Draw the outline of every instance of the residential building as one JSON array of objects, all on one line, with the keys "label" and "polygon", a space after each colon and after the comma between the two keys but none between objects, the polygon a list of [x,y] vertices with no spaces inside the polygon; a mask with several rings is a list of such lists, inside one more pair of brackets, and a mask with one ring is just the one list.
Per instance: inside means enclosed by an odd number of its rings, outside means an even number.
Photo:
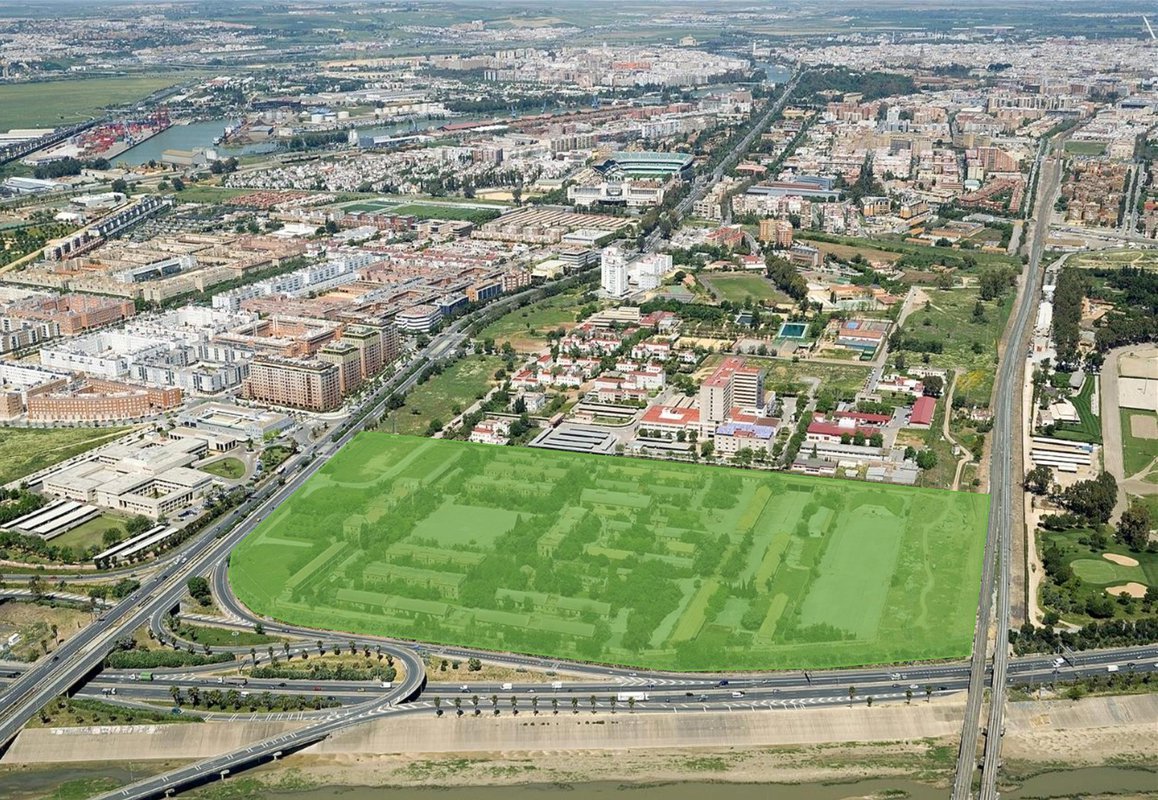
[{"label": "residential building", "polygon": [[242,397],[275,405],[321,412],[333,410],[341,405],[343,395],[341,369],[338,364],[319,361],[292,360],[258,355],[250,364],[249,376],[242,385]]},{"label": "residential building", "polygon": [[626,257],[622,250],[616,247],[609,247],[603,250],[601,257],[601,288],[608,296],[617,298],[625,296],[628,292],[628,266]]}]

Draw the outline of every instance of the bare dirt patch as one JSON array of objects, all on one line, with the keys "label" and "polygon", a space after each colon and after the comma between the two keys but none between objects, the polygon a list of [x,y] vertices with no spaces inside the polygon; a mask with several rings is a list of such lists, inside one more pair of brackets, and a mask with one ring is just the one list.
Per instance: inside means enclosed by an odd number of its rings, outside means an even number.
[{"label": "bare dirt patch", "polygon": [[1116,586],[1106,587],[1105,591],[1112,596],[1117,597],[1124,593],[1134,598],[1141,598],[1145,596],[1147,589],[1147,585],[1137,582],[1130,582],[1128,583]]},{"label": "bare dirt patch", "polygon": [[1139,561],[1129,556],[1113,553],[1104,553],[1103,557],[1112,562],[1124,566],[1131,567],[1135,567],[1139,565]]},{"label": "bare dirt patch", "polygon": [[1131,415],[1130,420],[1131,434],[1134,438],[1143,439],[1158,439],[1158,418],[1142,415]]}]

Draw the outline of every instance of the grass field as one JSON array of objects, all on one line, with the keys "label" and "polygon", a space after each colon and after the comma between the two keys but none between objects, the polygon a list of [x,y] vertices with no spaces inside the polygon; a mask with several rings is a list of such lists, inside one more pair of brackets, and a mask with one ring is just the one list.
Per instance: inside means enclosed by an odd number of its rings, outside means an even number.
[{"label": "grass field", "polygon": [[1100,418],[1093,413],[1091,402],[1097,380],[1096,376],[1089,376],[1084,382],[1080,391],[1071,397],[1071,401],[1080,420],[1077,424],[1057,423],[1055,434],[1060,438],[1091,443],[1102,443]]},{"label": "grass field", "polygon": [[1124,469],[1126,476],[1131,476],[1143,470],[1158,457],[1158,440],[1137,438],[1131,433],[1131,418],[1136,416],[1143,417],[1158,418],[1158,413],[1120,408],[1123,461]]},{"label": "grass field", "polygon": [[582,303],[581,298],[587,287],[578,290],[562,292],[509,312],[488,325],[480,332],[479,339],[494,339],[498,345],[509,342],[518,352],[537,352],[547,345],[547,333],[562,328],[567,329],[575,325],[577,311]]},{"label": "grass field", "polygon": [[390,200],[365,200],[345,206],[344,210],[350,212],[382,212],[411,216],[422,219],[459,220],[481,224],[498,217],[505,208],[500,205],[489,209],[448,204],[401,203]]},{"label": "grass field", "polygon": [[796,237],[820,248],[823,242],[852,249],[840,250],[827,247],[827,251],[847,259],[858,252],[871,261],[895,261],[906,255],[919,257],[933,263],[945,263],[951,266],[962,266],[965,258],[971,257],[978,267],[995,266],[1012,266],[1019,269],[1017,259],[1004,254],[986,253],[979,250],[962,250],[918,244],[905,241],[899,236],[870,238],[843,236],[807,231],[797,231]]},{"label": "grass field", "polygon": [[[766,370],[765,386],[768,391],[791,395],[807,393],[811,389],[812,379],[820,382],[819,390],[832,389],[841,396],[851,395],[862,388],[871,370],[870,366],[846,365],[806,360],[795,362],[785,360],[746,355],[745,360],[762,367]],[[708,375],[723,359],[724,355],[710,355],[703,363],[696,374],[700,377]]]},{"label": "grass field", "polygon": [[1065,142],[1064,148],[1067,153],[1071,153],[1077,155],[1096,156],[1104,153],[1106,148],[1106,144],[1101,142],[1069,140]]},{"label": "grass field", "polygon": [[16,128],[51,127],[82,121],[96,115],[107,106],[129,103],[144,98],[156,90],[192,79],[193,75],[186,73],[160,73],[144,75],[81,78],[47,82],[0,85],[0,132]]},{"label": "grass field", "polygon": [[[392,412],[394,432],[401,434],[423,434],[434,419],[445,425],[456,416],[455,406],[464,409],[489,390],[494,381],[493,375],[504,363],[498,356],[475,356],[458,360],[442,373],[431,378],[411,391],[406,397],[406,405]],[[389,429],[391,424],[385,423],[383,429]]]},{"label": "grass field", "polygon": [[719,273],[700,277],[703,283],[707,283],[718,300],[724,300],[734,303],[742,304],[749,298],[758,303],[770,302],[775,303],[790,301],[788,297],[775,289],[768,279],[758,274],[736,273]]},{"label": "grass field", "polygon": [[95,545],[104,550],[103,533],[109,529],[118,529],[120,539],[125,537],[125,524],[128,518],[108,512],[105,512],[52,540],[52,544],[62,547],[70,547],[77,551],[83,551]]},{"label": "grass field", "polygon": [[223,478],[234,480],[241,478],[245,473],[245,464],[239,459],[232,457],[226,457],[198,467],[198,469]]},{"label": "grass field", "polygon": [[1102,267],[1115,268],[1130,266],[1145,269],[1158,269],[1158,251],[1152,250],[1117,249],[1107,249],[1075,254],[1067,261],[1067,265],[1085,268]]},{"label": "grass field", "polygon": [[12,481],[111,441],[124,433],[127,428],[61,428],[57,429],[4,429],[0,436],[0,484]]},{"label": "grass field", "polygon": [[969,653],[988,504],[984,496],[681,464],[664,464],[519,448],[506,448],[369,433],[357,437],[236,549],[229,576],[240,599],[258,613],[301,624],[444,643],[670,669],[806,668],[958,657]]},{"label": "grass field", "polygon": [[[929,298],[928,308],[922,305],[911,313],[903,326],[902,339],[941,344],[942,353],[928,353],[930,366],[948,369],[959,368],[961,372],[957,380],[955,395],[965,397],[968,403],[988,405],[996,372],[997,346],[1013,304],[1012,291],[999,303],[989,302],[983,304],[984,314],[982,321],[976,321],[972,315],[979,293],[974,289],[939,290],[924,289]],[[903,357],[913,366],[924,362],[922,353],[906,346]]]},{"label": "grass field", "polygon": [[254,189],[235,188],[199,184],[197,185],[189,185],[175,196],[178,202],[210,204],[222,203],[234,198],[255,193]]}]

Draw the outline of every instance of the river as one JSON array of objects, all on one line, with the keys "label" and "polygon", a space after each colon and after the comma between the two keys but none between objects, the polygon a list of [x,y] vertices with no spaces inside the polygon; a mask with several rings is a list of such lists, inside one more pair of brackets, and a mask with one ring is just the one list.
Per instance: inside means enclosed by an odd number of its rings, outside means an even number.
[{"label": "river", "polygon": [[[543,800],[545,795],[566,792],[567,800],[700,800],[709,795],[718,800],[844,800],[874,795],[919,800],[943,800],[946,789],[902,778],[873,778],[837,783],[767,784],[746,784],[679,782],[659,785],[635,785],[610,782],[557,785],[526,785],[471,787],[469,771],[463,773],[461,785],[446,787],[381,788],[362,786],[322,786],[298,790],[257,787],[242,776],[230,779],[234,784],[230,798],[262,800]],[[1002,800],[1035,800],[1117,794],[1153,797],[1158,788],[1158,777],[1153,770],[1125,767],[1093,767],[1045,772],[1026,779],[1015,788],[1002,792]],[[62,783],[70,782],[70,788],[78,787],[80,782],[108,776],[125,783],[156,771],[143,762],[134,774],[123,765],[79,765],[46,769],[22,769],[0,772],[4,800],[36,800],[52,795]],[[221,786],[214,784],[187,794],[188,798],[221,798]],[[68,796],[82,796],[73,790]]]},{"label": "river", "polygon": [[[173,125],[164,131],[117,156],[113,161],[133,166],[160,160],[162,152],[170,149],[181,150],[191,150],[197,148],[214,148],[214,140],[222,134],[228,121],[224,118],[214,119]],[[358,129],[362,136],[389,136],[438,127],[449,122],[461,123],[493,118],[490,116],[463,116],[450,119],[427,119]],[[215,147],[223,157],[276,151],[280,146],[275,142],[262,142],[237,146]],[[765,68],[768,82],[779,83],[786,81],[791,73],[790,68],[774,63],[761,63],[756,66]],[[703,92],[718,91],[720,87],[713,87]],[[528,115],[539,112],[532,110],[524,113]]]}]

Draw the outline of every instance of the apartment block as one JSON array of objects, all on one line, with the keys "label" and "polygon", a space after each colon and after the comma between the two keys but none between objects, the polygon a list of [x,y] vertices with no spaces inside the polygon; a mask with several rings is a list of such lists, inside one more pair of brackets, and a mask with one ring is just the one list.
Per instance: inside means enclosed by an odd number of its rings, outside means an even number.
[{"label": "apartment block", "polygon": [[342,401],[342,380],[338,364],[316,361],[301,361],[259,356],[252,361],[248,378],[242,385],[242,397],[275,405],[320,412],[332,410],[340,406]]}]

